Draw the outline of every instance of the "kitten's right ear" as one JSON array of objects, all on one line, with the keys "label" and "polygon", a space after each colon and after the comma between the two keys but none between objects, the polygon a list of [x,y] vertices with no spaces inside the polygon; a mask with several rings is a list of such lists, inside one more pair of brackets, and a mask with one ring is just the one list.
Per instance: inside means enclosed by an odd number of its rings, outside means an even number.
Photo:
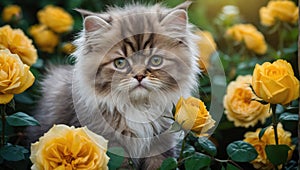
[{"label": "kitten's right ear", "polygon": [[84,19],[84,25],[85,31],[90,32],[95,31],[102,28],[107,28],[107,29],[111,27],[110,21],[111,23],[111,18],[108,14],[104,14],[94,13],[86,10],[78,9],[74,9],[81,14]]},{"label": "kitten's right ear", "polygon": [[84,27],[87,32],[90,32],[98,30],[102,28],[107,28],[107,29],[111,27],[111,25],[103,19],[97,16],[87,16],[84,20]]}]

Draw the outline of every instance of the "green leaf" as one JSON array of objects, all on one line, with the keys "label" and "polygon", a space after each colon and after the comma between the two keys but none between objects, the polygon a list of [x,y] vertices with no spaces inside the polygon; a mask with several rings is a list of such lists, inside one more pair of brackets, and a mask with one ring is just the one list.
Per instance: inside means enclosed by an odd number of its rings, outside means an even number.
[{"label": "green leaf", "polygon": [[226,149],[228,155],[233,161],[240,162],[249,162],[255,159],[258,155],[258,154],[254,147],[248,143],[243,141],[236,141],[229,144]]},{"label": "green leaf", "polygon": [[15,102],[13,98],[7,105],[9,107],[13,109],[14,111],[15,109]]},{"label": "green leaf", "polygon": [[193,155],[195,152],[195,148],[192,146],[186,143],[183,153],[183,157],[187,157]]},{"label": "green leaf", "polygon": [[229,163],[227,163],[226,170],[241,170],[239,168]]},{"label": "green leaf", "polygon": [[291,148],[286,145],[267,145],[265,148],[265,150],[267,157],[272,164],[276,166],[281,165],[279,164],[284,164],[287,160],[288,156],[288,152],[290,149]]},{"label": "green leaf", "polygon": [[299,115],[298,114],[294,114],[286,112],[282,114],[281,114],[279,118],[280,121],[299,121]]},{"label": "green leaf", "polygon": [[160,169],[161,170],[173,170],[177,168],[177,160],[175,158],[171,157],[170,157],[166,159],[162,162]]},{"label": "green leaf", "polygon": [[207,167],[209,166],[211,162],[211,158],[208,156],[201,153],[197,153],[191,157],[184,162],[185,169],[190,170],[198,170],[202,168]]},{"label": "green leaf", "polygon": [[264,134],[265,132],[268,128],[269,127],[264,127],[264,129],[263,127],[259,133],[259,136],[258,136],[260,140],[261,138]]},{"label": "green leaf", "polygon": [[216,146],[206,137],[200,137],[198,140],[198,142],[204,151],[208,153],[208,154],[212,156],[216,156],[217,152]]},{"label": "green leaf", "polygon": [[33,104],[34,104],[34,102],[31,97],[30,97],[28,93],[24,92],[23,93],[14,95],[14,99],[18,102],[25,104],[30,104],[28,105]]},{"label": "green leaf", "polygon": [[14,126],[34,126],[39,125],[39,122],[31,116],[30,116],[25,113],[21,112],[16,112],[18,113],[15,113],[6,117],[6,119],[9,125]]},{"label": "green leaf", "polygon": [[24,152],[23,154],[23,149],[22,149],[19,147],[18,147],[11,145],[5,145],[4,147],[0,149],[0,154],[2,157],[4,159],[8,161],[19,161],[25,159]]},{"label": "green leaf", "polygon": [[108,155],[110,159],[108,165],[109,169],[114,170],[118,168],[122,165],[124,158],[124,149],[121,147],[112,147],[108,149],[107,155]]}]

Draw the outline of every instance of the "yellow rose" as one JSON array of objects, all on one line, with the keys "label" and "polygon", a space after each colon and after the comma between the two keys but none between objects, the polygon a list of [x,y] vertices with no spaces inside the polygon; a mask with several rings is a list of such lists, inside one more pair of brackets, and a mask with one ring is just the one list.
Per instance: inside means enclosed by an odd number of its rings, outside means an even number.
[{"label": "yellow rose", "polygon": [[7,6],[3,9],[2,14],[2,18],[4,22],[8,22],[13,20],[17,20],[21,18],[21,12],[22,12],[21,8],[17,5],[11,5]]},{"label": "yellow rose", "polygon": [[103,138],[103,137],[96,134],[87,129],[86,127],[80,128],[69,127],[65,125],[54,125],[44,136],[39,139],[39,141],[31,145],[31,154],[30,159],[34,165],[30,168],[34,170],[49,169],[66,169],[97,170],[104,170],[108,169],[107,165],[110,158],[106,155],[107,149],[107,145],[108,141]]},{"label": "yellow rose", "polygon": [[257,96],[251,91],[250,85],[252,82],[252,75],[247,75],[245,76],[241,76],[237,77],[236,81],[230,82],[227,88],[227,93],[224,97],[223,103],[225,108],[225,113],[228,119],[234,122],[234,126],[247,127],[256,125],[258,121],[265,122],[265,119],[271,115],[269,111],[269,105],[264,105],[258,102],[253,100]]},{"label": "yellow rose", "polygon": [[238,42],[244,42],[246,46],[248,49],[253,51],[258,54],[265,54],[267,49],[267,45],[264,38],[263,34],[256,29],[253,25],[249,24],[238,24],[229,28],[226,32],[226,36],[231,38]]},{"label": "yellow rose", "polygon": [[32,40],[31,40],[24,34],[22,30],[18,29],[12,29],[9,25],[5,25],[7,26],[0,27],[0,49],[6,48],[10,50],[11,53],[16,54],[20,57],[23,62],[24,63],[30,66],[36,62],[37,58],[37,52],[35,48],[32,44]]},{"label": "yellow rose", "polygon": [[62,8],[50,5],[48,5],[37,13],[39,22],[45,25],[57,33],[63,33],[71,30],[74,22],[72,16],[63,9]]},{"label": "yellow rose", "polygon": [[[275,144],[274,131],[273,127],[271,125],[265,132],[263,136],[259,140],[259,132],[261,131],[261,127],[254,132],[248,132],[243,136],[245,137],[244,141],[249,143],[255,148],[258,153],[258,155],[256,159],[251,162],[256,169],[260,169],[269,170],[274,169],[273,165],[270,163],[265,152],[265,148],[267,144],[268,145]],[[291,149],[288,153],[288,160],[290,160],[292,156],[293,150],[295,149],[295,145],[292,145],[291,140],[291,133],[287,131],[284,130],[281,123],[279,123],[277,127],[278,135],[278,140],[279,144],[284,144],[288,145]]]},{"label": "yellow rose", "polygon": [[294,2],[290,1],[286,0],[288,1],[270,1],[267,6],[268,7],[263,7],[260,9],[260,13],[261,23],[264,25],[269,26],[274,25],[276,19],[281,21],[290,23],[294,24],[297,23],[299,17],[298,12],[298,8],[295,4]]},{"label": "yellow rose", "polygon": [[179,124],[181,124],[183,129],[187,130],[191,130],[197,136],[207,135],[205,133],[214,126],[215,122],[212,118],[208,111],[207,112],[206,107],[202,101],[196,98],[192,97],[190,97],[186,100],[181,97],[178,102],[176,106],[175,119]]},{"label": "yellow rose", "polygon": [[31,86],[33,84],[34,80],[35,79],[33,75],[29,70],[29,66],[26,65],[22,63],[22,62],[17,54],[11,54],[9,50],[7,49],[5,50],[0,50],[0,104],[6,104],[10,102],[15,94],[17,94],[21,93]]},{"label": "yellow rose", "polygon": [[35,25],[31,27],[30,26],[29,32],[33,37],[34,41],[36,44],[40,49],[42,51],[50,53],[53,53],[55,48],[59,42],[59,36],[52,31],[48,29],[47,28],[45,25]]},{"label": "yellow rose", "polygon": [[274,25],[275,21],[275,19],[272,15],[270,10],[268,8],[264,7],[263,7],[259,9],[260,20],[261,24],[266,26],[270,26]]},{"label": "yellow rose", "polygon": [[63,43],[62,50],[65,54],[70,54],[74,52],[76,48],[76,46],[74,44],[70,43],[65,43],[64,45]]},{"label": "yellow rose", "polygon": [[199,31],[195,33],[200,37],[200,38],[198,42],[197,41],[198,45],[199,52],[200,54],[198,63],[201,70],[206,71],[210,64],[210,57],[216,50],[216,44],[213,38],[213,37],[210,32],[206,31]]},{"label": "yellow rose", "polygon": [[289,63],[284,60],[280,59],[272,63],[266,62],[261,65],[256,64],[253,74],[252,85],[256,95],[265,101],[274,104],[280,104],[285,105],[298,98],[299,96],[299,81],[294,75],[292,67]]}]

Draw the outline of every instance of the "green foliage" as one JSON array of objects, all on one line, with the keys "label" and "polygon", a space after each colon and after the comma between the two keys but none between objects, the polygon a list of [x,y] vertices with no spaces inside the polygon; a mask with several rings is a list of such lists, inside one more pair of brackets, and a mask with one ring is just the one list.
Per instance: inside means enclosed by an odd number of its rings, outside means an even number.
[{"label": "green foliage", "polygon": [[25,154],[29,152],[29,151],[22,146],[8,144],[4,146],[5,147],[0,148],[0,154],[1,158],[5,159],[3,160],[12,161],[19,161],[25,159],[24,153]]},{"label": "green foliage", "polygon": [[208,169],[209,166],[211,162],[211,158],[208,156],[204,154],[200,153],[196,153],[190,157],[186,159],[184,165],[185,169],[189,170],[193,170]]},{"label": "green foliage", "polygon": [[255,159],[258,155],[258,154],[254,147],[248,143],[243,141],[236,141],[228,145],[226,150],[229,157],[233,160],[239,162],[249,162]]},{"label": "green foliage", "polygon": [[210,155],[212,156],[216,156],[217,152],[216,146],[207,138],[205,137],[200,137],[198,140],[198,142],[201,148],[202,149]]},{"label": "green foliage", "polygon": [[291,149],[286,145],[267,145],[265,148],[265,150],[267,157],[273,165],[277,166],[283,164],[287,161],[288,155],[288,151]]},{"label": "green foliage", "polygon": [[15,113],[6,117],[6,120],[10,126],[34,126],[39,125],[39,122],[31,116],[30,116],[27,114],[22,112],[19,112]]},{"label": "green foliage", "polygon": [[167,158],[163,161],[161,165],[160,170],[172,170],[176,169],[177,165],[177,160],[175,158],[171,157],[170,157],[168,158]]},{"label": "green foliage", "polygon": [[110,159],[108,165],[109,169],[114,170],[118,169],[122,164],[124,159],[124,155],[125,153],[123,148],[119,147],[112,147],[108,149],[107,155],[108,155]]}]

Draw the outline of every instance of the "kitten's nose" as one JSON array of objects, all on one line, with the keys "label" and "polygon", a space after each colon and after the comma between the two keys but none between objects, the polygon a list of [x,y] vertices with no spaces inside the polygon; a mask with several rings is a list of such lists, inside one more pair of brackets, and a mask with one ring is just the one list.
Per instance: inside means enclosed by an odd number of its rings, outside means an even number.
[{"label": "kitten's nose", "polygon": [[145,75],[143,74],[138,74],[133,77],[138,80],[140,83],[145,77]]}]

